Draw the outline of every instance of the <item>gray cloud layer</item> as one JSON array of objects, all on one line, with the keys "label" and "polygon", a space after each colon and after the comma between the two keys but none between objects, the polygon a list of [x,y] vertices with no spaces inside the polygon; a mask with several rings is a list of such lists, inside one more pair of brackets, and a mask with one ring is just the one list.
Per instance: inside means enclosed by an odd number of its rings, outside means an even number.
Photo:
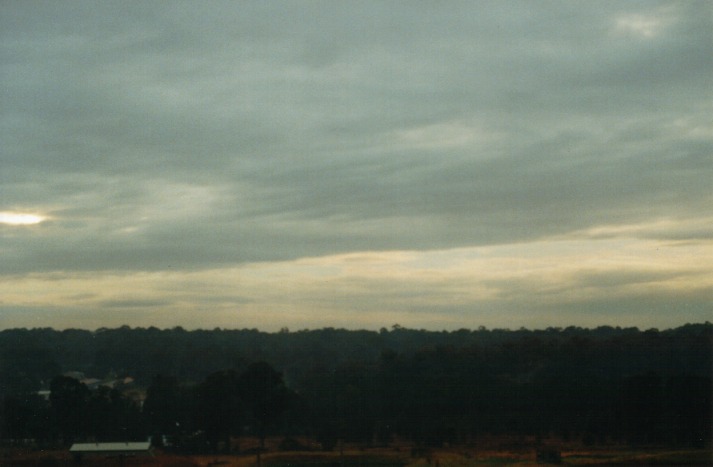
[{"label": "gray cloud layer", "polygon": [[535,240],[604,225],[635,224],[663,218],[686,220],[708,215],[712,201],[713,28],[710,2],[423,2],[177,2],[163,3],[31,2],[5,2],[1,8],[0,170],[1,210],[42,210],[53,219],[33,229],[0,226],[1,274],[38,271],[198,269],[242,262],[278,260],[360,250],[435,249]]}]

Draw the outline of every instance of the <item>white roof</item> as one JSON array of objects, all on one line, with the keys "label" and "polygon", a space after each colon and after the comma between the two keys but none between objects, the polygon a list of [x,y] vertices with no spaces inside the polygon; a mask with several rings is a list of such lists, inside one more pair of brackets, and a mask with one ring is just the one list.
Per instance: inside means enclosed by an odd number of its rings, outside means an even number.
[{"label": "white roof", "polygon": [[74,443],[70,449],[70,452],[116,452],[139,451],[148,451],[151,443],[147,441],[145,442],[119,442],[97,443]]}]

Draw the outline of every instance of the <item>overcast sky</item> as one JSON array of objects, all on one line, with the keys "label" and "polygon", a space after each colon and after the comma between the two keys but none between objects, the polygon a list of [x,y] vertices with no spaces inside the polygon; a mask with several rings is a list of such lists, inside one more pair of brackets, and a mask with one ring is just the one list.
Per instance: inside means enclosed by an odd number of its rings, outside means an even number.
[{"label": "overcast sky", "polygon": [[713,298],[713,4],[709,1],[526,1],[108,2],[2,1],[0,11],[0,327],[98,328],[124,325],[147,327],[301,329],[325,326],[376,329],[396,323],[406,327],[434,329],[615,325],[665,328],[712,319]]}]

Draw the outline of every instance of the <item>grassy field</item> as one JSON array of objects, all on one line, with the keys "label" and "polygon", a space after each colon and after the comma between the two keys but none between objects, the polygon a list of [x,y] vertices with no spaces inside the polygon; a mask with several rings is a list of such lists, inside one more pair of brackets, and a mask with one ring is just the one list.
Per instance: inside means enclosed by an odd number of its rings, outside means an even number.
[{"label": "grassy field", "polygon": [[[342,452],[266,452],[261,457],[261,467],[446,467],[487,466],[526,466],[543,465],[537,462],[535,451],[527,449],[505,450],[483,450],[472,448],[435,449],[413,457],[409,449],[383,448],[379,449],[346,449]],[[197,467],[221,466],[230,467],[257,467],[257,457],[253,455],[179,455],[157,452],[152,457],[130,457],[126,458],[108,457],[85,458],[80,465],[65,451],[39,451],[5,450],[0,453],[0,465],[5,466],[142,466]],[[641,450],[619,449],[570,449],[561,451],[561,465],[666,465],[673,466],[696,465],[713,465],[713,453],[709,450]]]}]

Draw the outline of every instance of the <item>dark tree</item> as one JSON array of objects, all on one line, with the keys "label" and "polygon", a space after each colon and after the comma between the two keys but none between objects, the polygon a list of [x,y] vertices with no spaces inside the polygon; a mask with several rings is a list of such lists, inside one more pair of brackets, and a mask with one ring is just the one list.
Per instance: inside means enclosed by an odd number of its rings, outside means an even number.
[{"label": "dark tree", "polygon": [[141,421],[140,410],[134,402],[123,395],[118,390],[105,386],[101,386],[90,393],[86,406],[84,427],[87,434],[100,441],[127,441],[144,438],[145,434]]},{"label": "dark tree", "polygon": [[90,392],[86,386],[73,378],[64,376],[57,376],[52,381],[50,387],[50,402],[55,423],[64,443],[70,444],[81,431],[86,407]]},{"label": "dark tree", "polygon": [[239,374],[234,370],[225,370],[210,374],[198,388],[199,405],[201,424],[205,430],[208,443],[214,452],[219,451],[220,443],[224,443],[227,450],[230,446],[230,435],[237,432],[243,412],[239,389]]},{"label": "dark tree", "polygon": [[240,394],[245,404],[250,419],[260,440],[260,444],[263,449],[267,429],[277,422],[286,410],[289,399],[289,392],[284,383],[282,375],[264,361],[251,364],[240,376],[239,381]]},{"label": "dark tree", "polygon": [[0,349],[0,395],[16,395],[35,391],[41,386],[46,386],[50,379],[60,372],[59,366],[49,350],[38,347],[31,342],[26,342],[22,339],[18,342],[13,342],[13,347],[6,349]]},{"label": "dark tree", "polygon": [[623,382],[620,402],[621,406],[620,411],[622,419],[622,425],[629,440],[634,444],[649,443],[657,441],[658,428],[662,413],[661,380],[660,376],[652,371],[645,374],[626,378]]},{"label": "dark tree", "polygon": [[691,445],[697,447],[703,447],[713,439],[713,385],[710,377],[694,376],[679,376],[670,377],[666,385],[665,406],[666,420],[670,433],[670,441],[677,445]]},{"label": "dark tree", "polygon": [[49,436],[48,427],[50,419],[49,407],[45,400],[34,394],[24,394],[26,395],[6,396],[4,399],[0,414],[0,437],[6,439],[34,439],[41,442]]},{"label": "dark tree", "polygon": [[183,406],[180,399],[180,388],[176,378],[157,375],[148,388],[146,398],[144,402],[143,409],[144,414],[147,419],[151,432],[155,435],[173,435],[178,433],[183,419]]}]

